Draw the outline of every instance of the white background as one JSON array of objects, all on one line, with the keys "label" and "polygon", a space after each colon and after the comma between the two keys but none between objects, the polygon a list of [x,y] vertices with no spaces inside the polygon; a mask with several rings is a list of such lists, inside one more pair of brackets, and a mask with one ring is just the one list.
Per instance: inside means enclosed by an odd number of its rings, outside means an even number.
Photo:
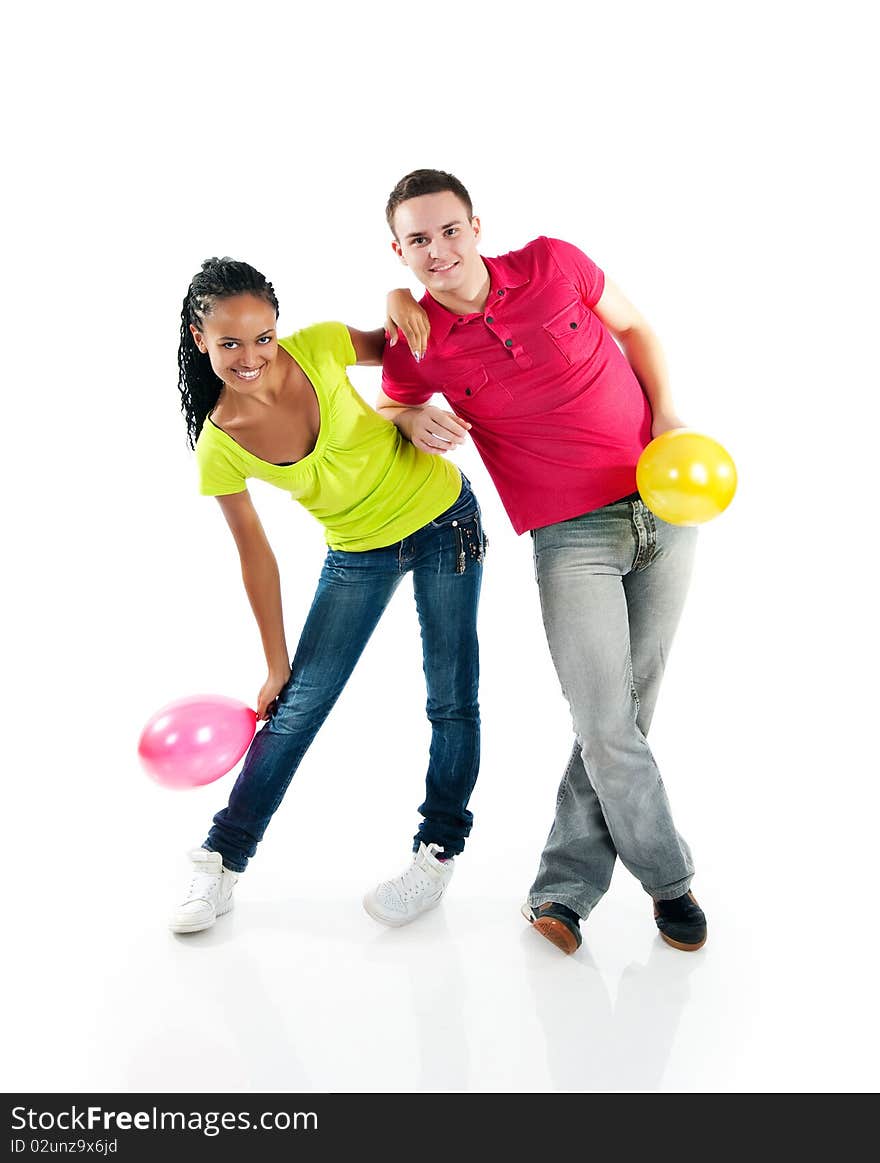
[{"label": "white background", "polygon": [[[180,4],[171,7],[35,4],[6,16],[3,325],[4,510],[3,691],[4,1090],[41,1091],[801,1091],[876,1090],[876,577],[877,288],[876,71],[866,3],[384,5]],[[178,313],[190,276],[213,253],[247,259],[275,282],[284,332],[331,317],[365,329],[382,323],[385,290],[408,280],[391,253],[382,210],[394,181],[419,165],[452,170],[468,185],[484,227],[483,253],[503,253],[544,232],[580,244],[646,313],[665,344],[680,414],[727,445],[739,467],[740,489],[729,511],[702,529],[697,570],[651,736],[679,824],[698,861],[694,888],[710,919],[710,943],[693,957],[666,948],[655,933],[646,896],[621,867],[571,959],[541,941],[517,915],[549,826],[571,728],[542,634],[527,538],[516,538],[471,447],[459,456],[481,499],[491,543],[481,607],[483,768],[472,802],[476,824],[444,906],[406,931],[382,930],[361,911],[360,896],[375,881],[402,870],[416,824],[427,742],[415,607],[402,590],[304,764],[238,892],[238,910],[200,938],[174,939],[164,928],[191,846],[199,843],[235,776],[185,794],[159,788],[137,767],[136,739],[149,714],[173,697],[208,690],[254,702],[263,677],[261,653],[220,509],[199,496],[175,386]],[[306,611],[322,557],[322,530],[279,492],[252,489],[280,561],[291,644]],[[379,373],[356,368],[353,382],[372,401]]]}]

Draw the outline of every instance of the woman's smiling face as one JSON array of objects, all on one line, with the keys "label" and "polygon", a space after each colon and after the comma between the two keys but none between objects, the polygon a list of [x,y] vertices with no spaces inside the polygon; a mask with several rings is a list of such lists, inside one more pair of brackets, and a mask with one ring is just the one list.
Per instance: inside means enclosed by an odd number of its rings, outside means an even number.
[{"label": "woman's smiling face", "polygon": [[208,355],[214,372],[228,388],[238,393],[251,394],[257,387],[264,386],[278,353],[275,308],[264,299],[249,293],[244,293],[216,301],[210,314],[204,318],[201,328],[191,325],[190,329],[198,349]]}]

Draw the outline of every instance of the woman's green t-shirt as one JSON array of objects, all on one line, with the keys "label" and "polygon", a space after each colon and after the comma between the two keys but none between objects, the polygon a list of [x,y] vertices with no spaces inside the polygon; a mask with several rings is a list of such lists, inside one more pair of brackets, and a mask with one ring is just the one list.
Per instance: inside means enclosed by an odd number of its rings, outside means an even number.
[{"label": "woman's green t-shirt", "polygon": [[255,478],[284,489],[325,526],[327,545],[336,550],[363,551],[393,544],[416,531],[448,508],[460,493],[461,479],[458,468],[442,456],[423,453],[406,440],[394,425],[367,405],[350,382],[346,369],[357,362],[348,327],[335,321],[307,327],[278,342],[302,368],[317,396],[320,412],[320,428],[314,451],[291,465],[274,465],[251,454],[210,420],[206,420],[195,447],[202,494],[216,496],[244,492],[248,478]]}]

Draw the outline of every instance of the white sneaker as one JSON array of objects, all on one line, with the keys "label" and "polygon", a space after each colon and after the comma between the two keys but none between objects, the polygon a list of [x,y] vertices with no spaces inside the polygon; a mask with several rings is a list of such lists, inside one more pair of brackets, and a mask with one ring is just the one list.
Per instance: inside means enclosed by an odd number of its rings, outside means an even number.
[{"label": "white sneaker", "polygon": [[191,864],[191,879],[182,902],[177,907],[169,923],[172,933],[191,933],[209,928],[217,918],[229,912],[233,907],[233,890],[239,875],[224,868],[221,854],[200,848],[189,853]]},{"label": "white sneaker", "polygon": [[364,896],[363,905],[368,914],[376,920],[390,926],[399,926],[409,923],[421,914],[438,905],[453,874],[453,859],[439,860],[434,855],[443,848],[433,843],[426,846],[421,843],[408,869],[398,877],[380,884]]}]

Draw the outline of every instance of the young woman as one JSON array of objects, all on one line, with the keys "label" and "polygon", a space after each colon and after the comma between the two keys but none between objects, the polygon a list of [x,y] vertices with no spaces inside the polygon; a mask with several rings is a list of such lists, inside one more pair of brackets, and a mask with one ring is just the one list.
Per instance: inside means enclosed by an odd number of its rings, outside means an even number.
[{"label": "young woman", "polygon": [[[348,365],[381,363],[385,331],[361,332],[332,321],[277,338],[278,301],[272,286],[253,266],[227,258],[211,258],[191,282],[182,307],[179,355],[179,388],[191,446],[196,450],[201,493],[216,496],[237,547],[245,587],[261,636],[268,672],[258,697],[257,714],[265,722],[254,738],[226,807],[217,813],[203,846],[190,853],[192,879],[169,924],[178,934],[203,930],[232,908],[233,887],[250,860],[304,755],[341,692],[382,613],[405,573],[411,573],[422,638],[428,714],[432,729],[422,821],[413,841],[414,860],[404,873],[368,892],[363,903],[370,916],[389,925],[402,925],[439,903],[473,823],[468,804],[479,767],[478,650],[476,621],[485,546],[479,507],[466,479],[451,462],[419,451],[360,398],[346,375]],[[277,563],[246,486],[251,477],[285,489],[325,526],[328,552],[292,664],[286,643]]]}]

